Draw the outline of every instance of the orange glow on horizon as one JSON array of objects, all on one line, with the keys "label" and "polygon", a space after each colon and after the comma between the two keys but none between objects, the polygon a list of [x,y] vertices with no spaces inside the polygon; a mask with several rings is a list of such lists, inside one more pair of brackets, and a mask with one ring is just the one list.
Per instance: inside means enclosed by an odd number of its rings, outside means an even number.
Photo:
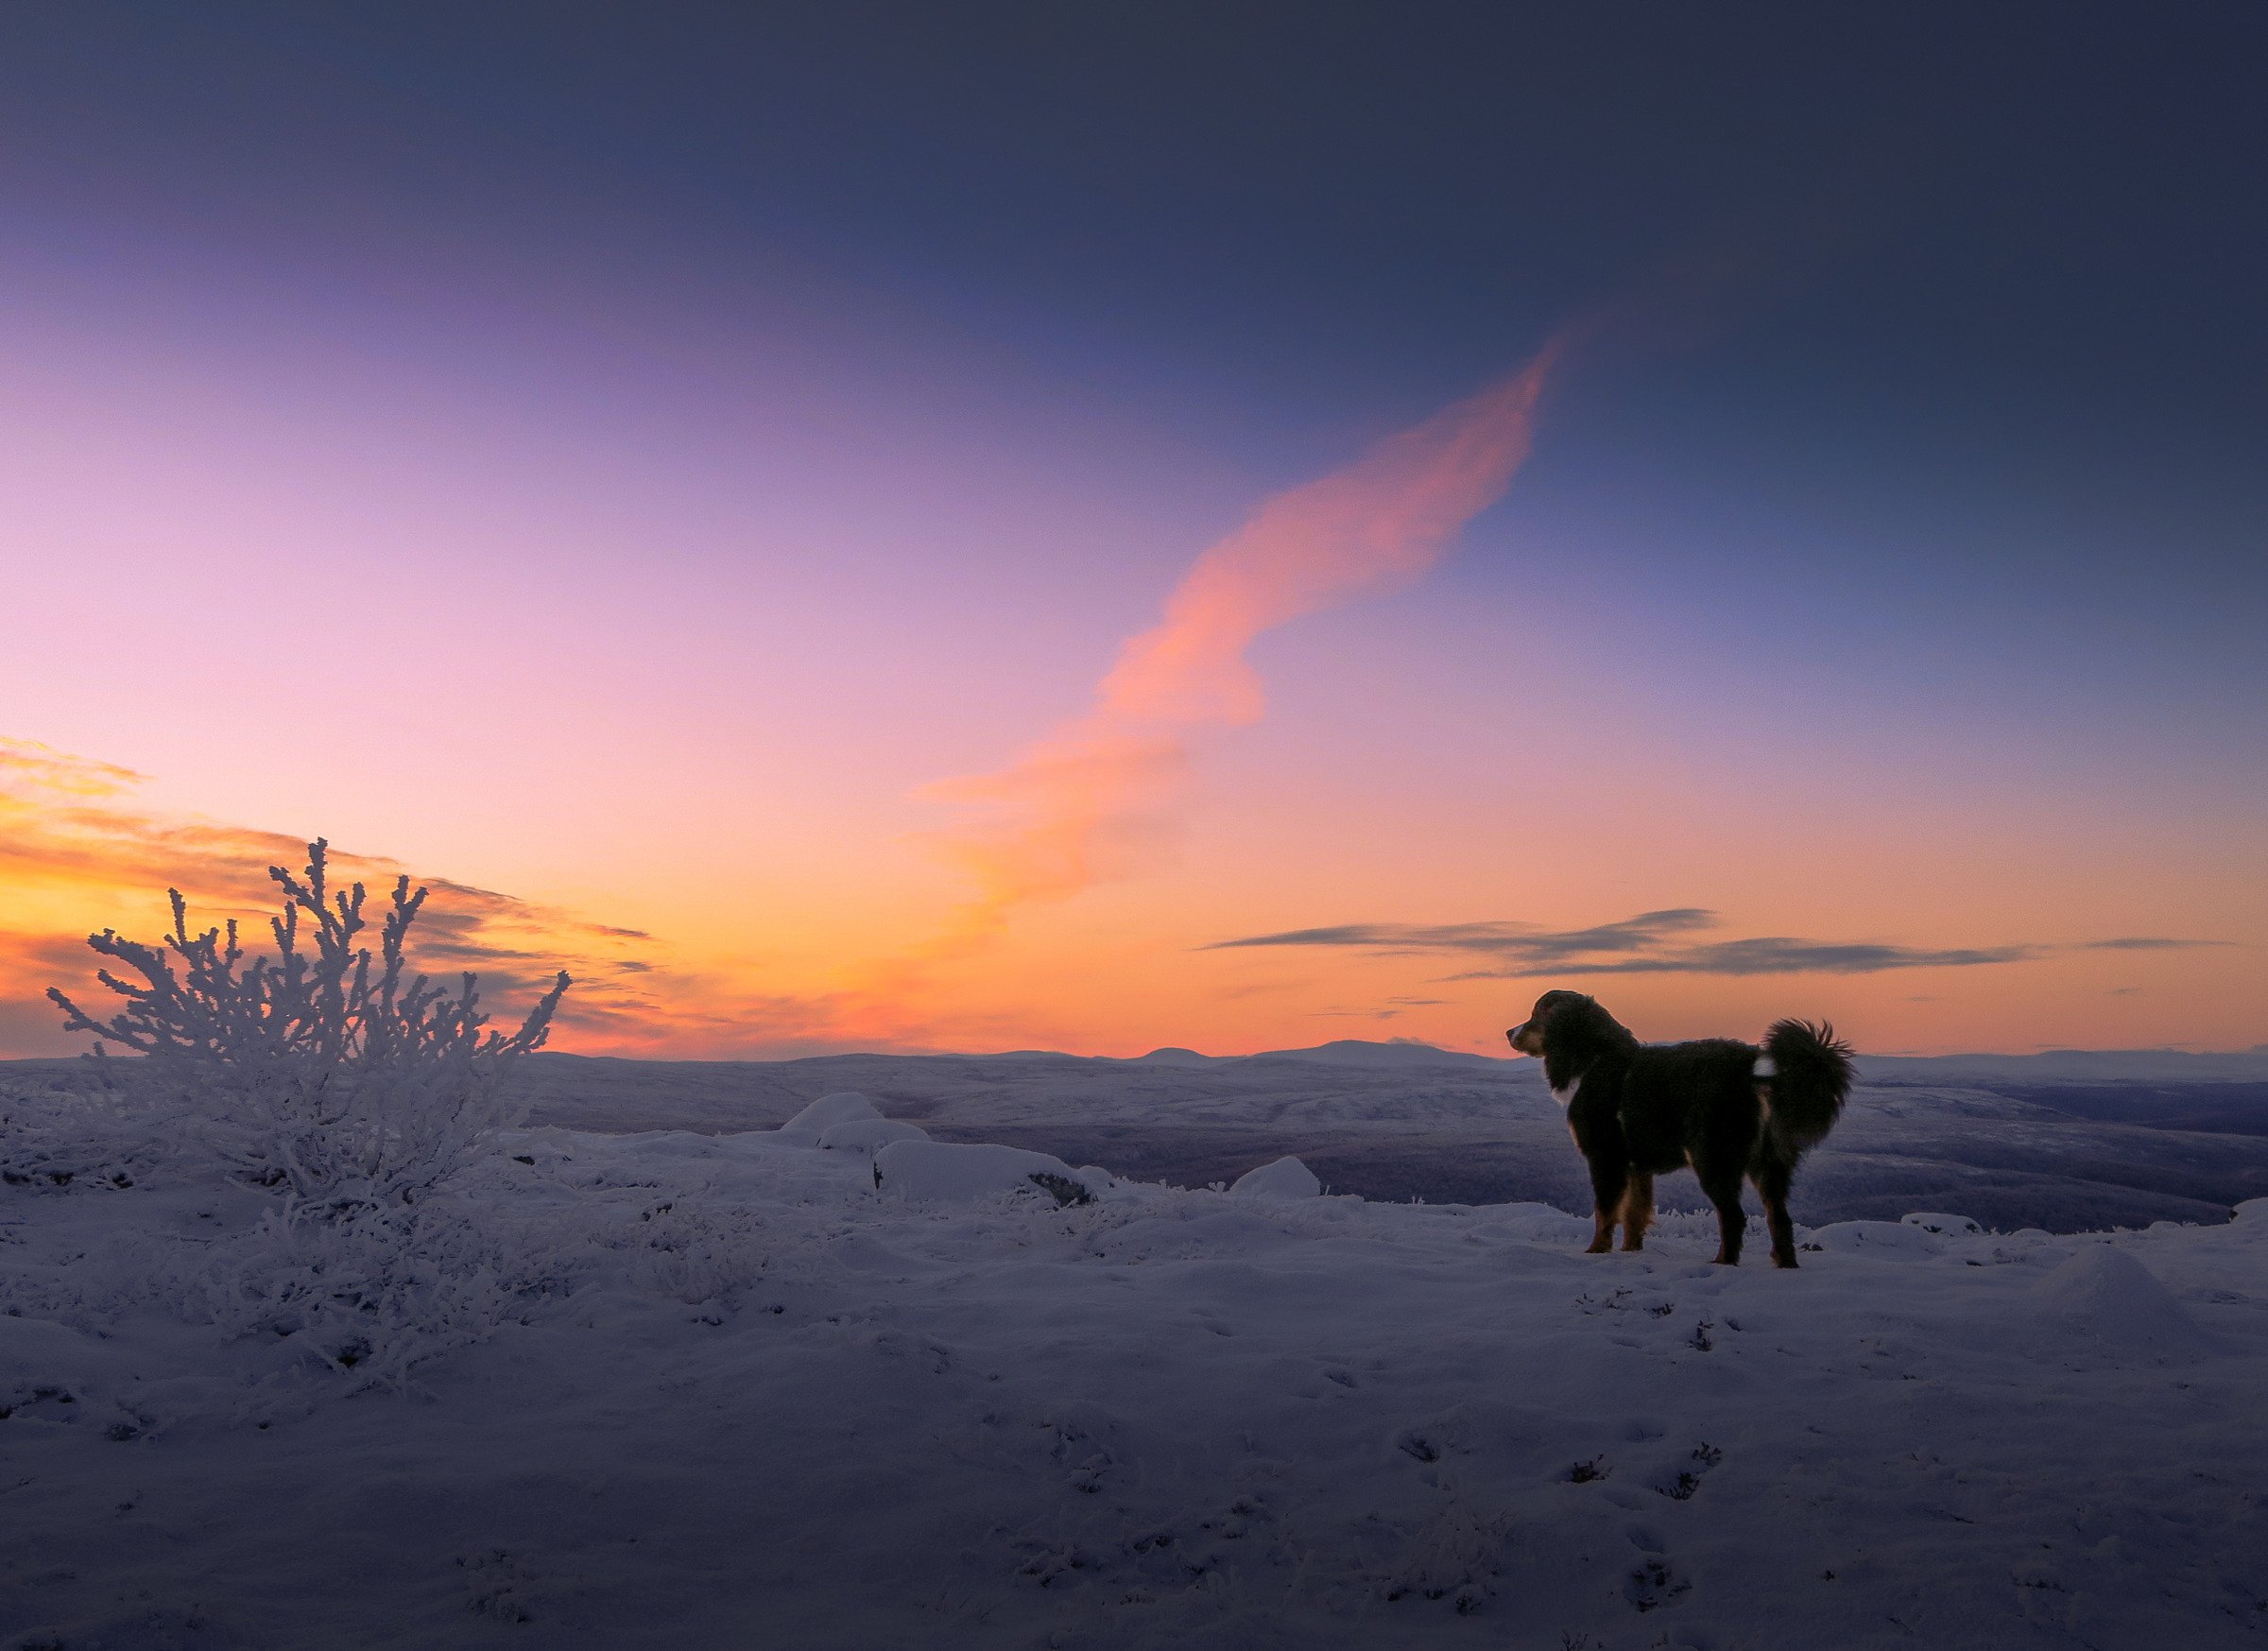
[{"label": "orange glow on horizon", "polygon": [[[2042,868],[2026,834],[1976,833],[1961,853],[1985,881],[1943,886],[1928,907],[1853,872],[1885,861],[1916,828],[1894,810],[1783,819],[1712,801],[1712,836],[1679,848],[1646,834],[1659,810],[1601,785],[1609,830],[1490,803],[1422,822],[1430,860],[1364,847],[1378,833],[1409,834],[1407,812],[1381,801],[1374,821],[1348,817],[1334,835],[1302,841],[1284,827],[1295,799],[1264,799],[1231,830],[1209,829],[1179,860],[1143,878],[1099,882],[1078,900],[1033,902],[988,945],[909,963],[894,984],[850,954],[833,966],[813,950],[752,962],[689,936],[657,937],[450,880],[429,877],[425,967],[479,972],[488,1004],[503,1020],[561,965],[576,976],[556,1046],[586,1054],[755,1058],[849,1048],[978,1050],[1038,1046],[1124,1057],[1169,1042],[1224,1055],[1351,1037],[1407,1037],[1497,1055],[1503,1027],[1547,983],[1591,989],[1645,1038],[1753,1033],[1778,1013],[1828,1015],[1876,1053],[2038,1047],[2245,1046],[2259,1041],[2261,948],[2225,920],[2213,864],[2144,889],[2121,885],[2082,933],[2058,920],[2071,876],[2109,888],[2118,851]],[[59,984],[92,1006],[90,928],[155,938],[169,884],[189,895],[193,923],[243,919],[255,944],[275,903],[266,866],[301,864],[305,845],[281,834],[163,817],[138,807],[124,771],[19,745],[0,745],[0,1055],[64,1051],[44,989]],[[1723,904],[1729,916],[1706,935],[1823,934],[1957,948],[2022,935],[2040,942],[2032,960],[2000,967],[1748,976],[1587,973],[1578,966],[1524,978],[1461,979],[1471,962],[1452,954],[1307,948],[1200,950],[1230,937],[1387,911],[1449,923],[1489,910],[1570,927],[1663,903],[1673,891]],[[2095,937],[2155,921],[2225,939],[2219,944],[2102,950]],[[338,852],[337,868],[382,888],[403,868],[388,860]],[[1399,880],[1351,880],[1348,855],[1402,865]],[[1551,880],[1522,892],[1519,883],[1538,867]]]}]

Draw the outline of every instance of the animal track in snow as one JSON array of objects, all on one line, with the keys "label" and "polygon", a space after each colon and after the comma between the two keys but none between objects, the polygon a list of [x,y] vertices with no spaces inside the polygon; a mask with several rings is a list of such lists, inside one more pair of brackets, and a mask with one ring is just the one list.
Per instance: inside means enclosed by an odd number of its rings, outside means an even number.
[{"label": "animal track in snow", "polygon": [[1678,1574],[1674,1566],[1665,1557],[1656,1556],[1642,1561],[1629,1575],[1624,1590],[1625,1599],[1641,1614],[1672,1603],[1691,1590],[1691,1582]]}]

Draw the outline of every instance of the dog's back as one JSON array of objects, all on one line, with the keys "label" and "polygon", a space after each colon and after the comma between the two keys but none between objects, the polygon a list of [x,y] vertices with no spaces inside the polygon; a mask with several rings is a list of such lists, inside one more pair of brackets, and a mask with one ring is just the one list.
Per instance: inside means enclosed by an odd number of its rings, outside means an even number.
[{"label": "dog's back", "polygon": [[1622,1078],[1619,1114],[1633,1166],[1650,1174],[1668,1173],[1689,1162],[1743,1161],[1758,1133],[1761,1110],[1754,1082],[1760,1050],[1734,1040],[1710,1039],[1672,1044],[1641,1045],[1632,1052]]}]

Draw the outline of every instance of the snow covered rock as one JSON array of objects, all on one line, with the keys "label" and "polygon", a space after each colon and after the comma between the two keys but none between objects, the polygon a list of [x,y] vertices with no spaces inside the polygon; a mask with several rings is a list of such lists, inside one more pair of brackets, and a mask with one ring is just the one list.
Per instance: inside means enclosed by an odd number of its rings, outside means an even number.
[{"label": "snow covered rock", "polygon": [[849,1151],[869,1156],[888,1143],[903,1140],[928,1140],[927,1132],[919,1126],[905,1121],[876,1117],[849,1119],[831,1126],[817,1138],[816,1145],[823,1150]]},{"label": "snow covered rock", "polygon": [[853,1120],[880,1118],[882,1114],[864,1093],[856,1092],[838,1092],[821,1097],[803,1108],[784,1127],[807,1128],[823,1133],[830,1126]]},{"label": "snow covered rock", "polygon": [[2035,1298],[2053,1316],[2107,1350],[2147,1353],[2158,1357],[2191,1357],[2212,1350],[2214,1343],[2161,1281],[2141,1263],[2110,1244],[2088,1244],[2031,1287]]},{"label": "snow covered rock", "polygon": [[1062,1202],[1082,1202],[1092,1194],[1085,1179],[1061,1160],[1043,1153],[992,1144],[952,1144],[911,1139],[889,1142],[874,1154],[874,1173],[876,1187],[906,1199],[934,1202],[963,1202],[1005,1192],[1041,1192]]},{"label": "snow covered rock", "polygon": [[1487,1206],[1476,1212],[1487,1230],[1529,1244],[1555,1246],[1586,1242],[1594,1229],[1589,1216],[1577,1216],[1550,1205],[1531,1202]]},{"label": "snow covered rock", "polygon": [[1320,1181],[1297,1156],[1286,1156],[1245,1174],[1229,1187],[1230,1195],[1242,1198],[1271,1199],[1317,1197],[1322,1190]]},{"label": "snow covered rock", "polygon": [[1984,1231],[1981,1224],[1967,1216],[1929,1212],[1916,1212],[1904,1214],[1901,1223],[1933,1234],[1960,1236],[1975,1235]]},{"label": "snow covered rock", "polygon": [[1852,1220],[1820,1228],[1812,1234],[1805,1247],[1831,1253],[1863,1253],[1885,1257],[1919,1258],[1940,1254],[1944,1248],[1943,1238],[1920,1226],[1875,1220]]},{"label": "snow covered rock", "polygon": [[833,1126],[860,1119],[879,1119],[882,1115],[865,1094],[857,1092],[839,1092],[820,1097],[809,1104],[780,1128],[778,1135],[791,1144],[807,1146],[818,1146],[822,1136]]}]

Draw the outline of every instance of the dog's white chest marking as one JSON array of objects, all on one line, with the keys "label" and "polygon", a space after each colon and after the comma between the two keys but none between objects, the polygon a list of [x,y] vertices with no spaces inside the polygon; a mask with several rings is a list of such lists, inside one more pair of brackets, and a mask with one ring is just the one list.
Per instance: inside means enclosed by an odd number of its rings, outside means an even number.
[{"label": "dog's white chest marking", "polygon": [[1572,1103],[1579,1092],[1582,1082],[1582,1075],[1578,1075],[1572,1078],[1564,1089],[1553,1088],[1551,1092],[1555,1102],[1565,1109],[1571,1109]]}]

